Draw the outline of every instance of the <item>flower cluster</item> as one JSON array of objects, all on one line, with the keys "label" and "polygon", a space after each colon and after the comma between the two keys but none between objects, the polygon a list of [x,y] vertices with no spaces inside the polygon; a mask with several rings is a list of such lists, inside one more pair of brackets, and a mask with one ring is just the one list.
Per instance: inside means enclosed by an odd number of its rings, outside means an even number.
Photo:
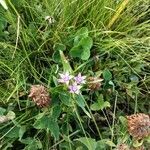
[{"label": "flower cluster", "polygon": [[80,92],[80,88],[81,90],[82,85],[86,83],[86,76],[82,76],[80,72],[77,76],[70,75],[69,72],[66,72],[62,74],[60,73],[59,72],[60,78],[59,80],[58,78],[58,82],[61,83],[66,84],[68,88],[70,93],[72,93],[79,94]]}]

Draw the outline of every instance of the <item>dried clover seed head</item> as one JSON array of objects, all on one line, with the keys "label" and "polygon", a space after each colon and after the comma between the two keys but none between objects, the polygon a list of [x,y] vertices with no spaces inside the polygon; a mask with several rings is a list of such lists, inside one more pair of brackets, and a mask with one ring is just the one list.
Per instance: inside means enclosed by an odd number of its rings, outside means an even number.
[{"label": "dried clover seed head", "polygon": [[117,147],[117,150],[129,150],[129,148],[127,144],[121,143],[123,144],[119,144]]},{"label": "dried clover seed head", "polygon": [[29,98],[30,98],[35,102],[37,106],[41,107],[45,107],[49,105],[50,101],[50,97],[48,92],[46,88],[44,86],[40,85],[32,85],[30,91]]},{"label": "dried clover seed head", "polygon": [[134,138],[138,140],[148,136],[150,135],[150,119],[149,115],[143,114],[144,113],[140,113],[138,114],[134,114],[130,116],[127,116],[128,128],[129,134],[134,137]]},{"label": "dried clover seed head", "polygon": [[88,87],[91,91],[95,91],[100,89],[101,85],[101,82],[104,80],[99,77],[90,77],[87,79],[88,83]]}]

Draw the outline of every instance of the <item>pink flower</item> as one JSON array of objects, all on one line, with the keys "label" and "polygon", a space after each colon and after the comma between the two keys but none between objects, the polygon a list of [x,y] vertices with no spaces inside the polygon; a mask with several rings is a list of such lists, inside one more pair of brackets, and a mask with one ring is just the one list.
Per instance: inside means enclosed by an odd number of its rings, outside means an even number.
[{"label": "pink flower", "polygon": [[67,84],[68,85],[71,78],[72,80],[73,76],[68,74],[70,73],[68,72],[66,72],[62,74],[59,73],[60,77],[60,79],[58,79],[58,82]]},{"label": "pink flower", "polygon": [[81,73],[80,73],[75,77],[74,78],[77,84],[85,84],[86,81],[85,80],[86,76],[81,76]]},{"label": "pink flower", "polygon": [[81,86],[78,86],[75,82],[74,84],[69,86],[69,90],[71,90],[68,92],[73,93],[79,94],[80,92],[80,90]]}]

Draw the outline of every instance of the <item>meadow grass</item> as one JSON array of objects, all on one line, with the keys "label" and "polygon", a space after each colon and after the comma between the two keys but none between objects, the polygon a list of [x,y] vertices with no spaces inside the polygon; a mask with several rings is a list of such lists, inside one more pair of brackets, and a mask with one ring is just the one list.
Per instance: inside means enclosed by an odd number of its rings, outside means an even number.
[{"label": "meadow grass", "polygon": [[[93,150],[94,140],[97,141],[97,149],[112,149],[118,144],[124,142],[130,145],[133,141],[128,135],[126,127],[122,121],[126,115],[141,112],[148,114],[150,113],[150,101],[149,97],[150,91],[150,17],[150,2],[141,0],[61,0],[45,0],[41,1],[37,0],[7,0],[8,10],[4,10],[0,5],[0,101],[0,112],[2,113],[6,109],[4,114],[9,111],[13,111],[16,116],[14,120],[0,125],[0,137],[1,149],[41,149],[46,150],[53,149],[89,149]],[[58,73],[63,71],[63,66],[61,61],[57,55],[57,60],[54,56],[56,42],[65,45],[66,49],[64,52],[65,57],[76,74],[79,71],[88,76],[94,76],[103,74],[102,72],[106,69],[111,72],[112,78],[109,86],[105,85],[98,91],[87,93],[85,90],[83,93],[86,112],[76,106],[70,108],[62,103],[58,95],[59,87],[55,87],[55,79]],[[70,56],[70,50],[73,46],[73,41],[78,30],[83,27],[88,27],[89,35],[93,40],[93,45],[91,49],[90,59],[84,60]],[[48,88],[52,98],[52,105],[47,109],[40,109],[33,105],[28,97],[30,86],[34,84],[41,84]],[[36,129],[33,125],[42,117],[39,115],[51,115],[59,103],[60,114],[56,111],[60,115],[55,119],[59,126],[59,139],[54,138],[56,133],[43,128],[39,125]],[[106,108],[98,111],[92,111],[90,105],[96,101],[102,94],[105,101],[110,102],[110,108]],[[54,23],[50,24],[45,18],[47,16],[54,18]],[[83,139],[81,140],[82,137],[86,137],[87,141]],[[92,116],[89,119],[88,115]]]}]

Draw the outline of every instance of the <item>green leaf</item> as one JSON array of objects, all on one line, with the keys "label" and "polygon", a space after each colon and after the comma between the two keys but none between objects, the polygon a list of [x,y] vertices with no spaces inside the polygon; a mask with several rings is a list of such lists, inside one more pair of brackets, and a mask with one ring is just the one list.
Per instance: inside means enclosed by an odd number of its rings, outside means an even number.
[{"label": "green leaf", "polygon": [[105,150],[107,145],[106,144],[103,140],[99,140],[101,141],[97,141],[97,145],[96,150]]},{"label": "green leaf", "polygon": [[103,110],[105,108],[110,107],[110,103],[108,101],[104,101],[103,96],[102,94],[101,94],[98,99],[98,101],[93,104],[92,104],[90,108],[92,108],[90,109],[94,111]]},{"label": "green leaf", "polygon": [[78,45],[73,47],[70,51],[70,55],[73,57],[78,57],[83,60],[88,60],[90,56],[90,50],[93,44],[92,38],[90,37],[84,37],[86,38],[82,38],[78,44]]},{"label": "green leaf", "polygon": [[81,58],[81,56],[84,50],[82,46],[83,45],[76,45],[78,46],[74,46],[70,51],[70,55],[73,57],[76,57]]},{"label": "green leaf", "polygon": [[77,31],[75,35],[74,42],[74,46],[78,45],[79,41],[83,38],[88,37],[88,28],[87,27],[83,27]]},{"label": "green leaf", "polygon": [[61,61],[61,59],[59,51],[55,51],[52,56],[53,61],[57,63],[60,63]]},{"label": "green leaf", "polygon": [[75,99],[78,105],[78,106],[83,107],[85,107],[85,101],[83,96],[81,95],[75,95]]},{"label": "green leaf", "polygon": [[89,112],[84,108],[86,107],[81,107],[85,114],[90,118],[91,118],[91,116]]},{"label": "green leaf", "polygon": [[59,97],[62,102],[63,103],[68,106],[72,106],[71,99],[71,98],[70,94],[65,92],[61,92],[59,95]]},{"label": "green leaf", "polygon": [[85,100],[83,96],[81,95],[75,95],[75,100],[77,104],[84,112],[90,119],[91,117],[91,116],[89,112],[85,109]]},{"label": "green leaf", "polygon": [[0,115],[3,115],[6,111],[7,110],[1,107],[0,108]]},{"label": "green leaf", "polygon": [[61,51],[59,50],[63,51],[66,50],[66,46],[64,44],[60,43],[56,43],[53,47],[54,51]]},{"label": "green leaf", "polygon": [[101,110],[103,110],[105,108],[110,107],[110,103],[108,101],[98,100],[99,105]]},{"label": "green leaf", "polygon": [[7,133],[6,137],[13,138],[18,138],[19,136],[19,130],[20,128],[16,126],[16,128],[15,126],[12,130],[11,129],[9,133],[8,131],[8,135]]},{"label": "green leaf", "polygon": [[80,143],[84,144],[88,149],[89,150],[95,150],[97,145],[96,141],[95,140],[95,139],[83,137],[80,138],[75,140],[82,142]]},{"label": "green leaf", "polygon": [[37,129],[45,129],[46,130],[49,126],[49,117],[45,116],[44,116],[38,120],[34,123],[34,127]]},{"label": "green leaf", "polygon": [[116,146],[111,140],[107,139],[103,139],[97,142],[97,143],[101,144],[99,143],[104,144],[105,144],[111,147],[116,147]]},{"label": "green leaf", "polygon": [[57,119],[60,115],[61,111],[61,107],[58,105],[54,107],[53,106],[52,113],[52,118]]},{"label": "green leaf", "polygon": [[34,139],[30,137],[25,138],[27,139],[23,139],[22,138],[21,143],[26,144],[32,144],[32,142],[36,139]]},{"label": "green leaf", "polygon": [[37,129],[43,129],[48,130],[46,129],[50,130],[51,134],[54,136],[56,140],[59,138],[59,127],[57,123],[52,117],[44,116],[38,120],[34,123],[34,127]]},{"label": "green leaf", "polygon": [[116,147],[116,146],[111,140],[107,139],[105,140],[104,140],[106,144],[110,146],[111,147]]},{"label": "green leaf", "polygon": [[26,126],[21,126],[19,130],[19,140],[21,140],[23,136],[26,131]]},{"label": "green leaf", "polygon": [[112,78],[112,76],[111,72],[107,69],[106,68],[103,72],[103,78],[107,81],[111,80]]},{"label": "green leaf", "polygon": [[83,38],[80,42],[80,45],[82,45],[84,51],[83,52],[81,56],[81,59],[84,60],[88,60],[90,56],[90,49],[92,48],[93,42],[92,38],[90,37],[85,37],[87,38]]},{"label": "green leaf", "polygon": [[43,113],[38,113],[38,115],[36,115],[35,119],[38,120],[42,118],[45,114],[45,112],[41,112]]},{"label": "green leaf", "polygon": [[49,125],[48,128],[50,129],[51,133],[55,138],[57,141],[59,138],[59,127],[57,122],[52,119],[49,121]]},{"label": "green leaf", "polygon": [[98,103],[96,102],[90,106],[90,109],[94,111],[96,111],[100,110],[100,107]]},{"label": "green leaf", "polygon": [[62,51],[59,51],[61,59],[61,60],[63,67],[64,72],[68,71],[71,72],[72,72],[72,69],[64,54]]},{"label": "green leaf", "polygon": [[0,31],[4,30],[7,25],[7,24],[6,20],[2,17],[0,17]]},{"label": "green leaf", "polygon": [[24,150],[33,150],[34,149],[35,150],[42,149],[42,144],[40,140],[34,139],[30,137],[29,137],[25,139],[22,139],[20,142],[27,145]]}]

